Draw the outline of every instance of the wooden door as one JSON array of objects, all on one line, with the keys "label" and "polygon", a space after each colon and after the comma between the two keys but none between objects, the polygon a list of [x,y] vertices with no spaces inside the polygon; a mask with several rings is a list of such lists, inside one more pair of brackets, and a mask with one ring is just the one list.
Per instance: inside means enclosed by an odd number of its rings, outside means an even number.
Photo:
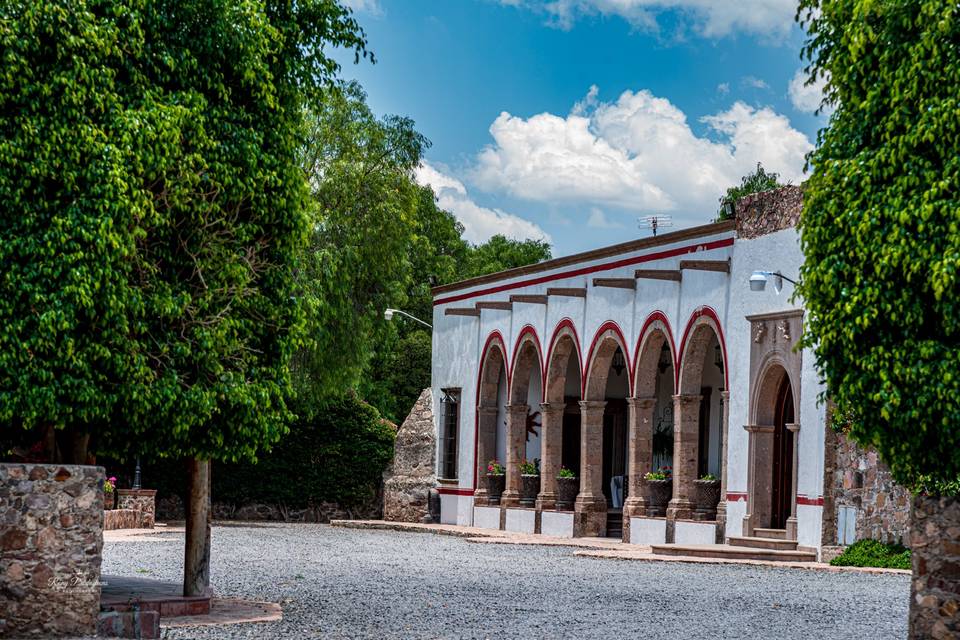
[{"label": "wooden door", "polygon": [[794,402],[789,379],[785,374],[778,390],[775,408],[775,425],[773,447],[773,471],[771,515],[771,528],[784,529],[791,513],[792,501],[793,451],[793,435],[785,426],[794,422]]}]

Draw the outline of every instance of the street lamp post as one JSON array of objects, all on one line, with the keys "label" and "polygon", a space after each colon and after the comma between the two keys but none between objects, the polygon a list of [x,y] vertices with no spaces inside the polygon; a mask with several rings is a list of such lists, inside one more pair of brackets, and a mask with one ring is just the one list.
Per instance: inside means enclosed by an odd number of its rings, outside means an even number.
[{"label": "street lamp post", "polygon": [[432,325],[406,312],[397,309],[387,308],[384,312],[384,318],[388,321],[392,320],[394,314],[399,314],[408,318],[423,325],[432,330]]}]

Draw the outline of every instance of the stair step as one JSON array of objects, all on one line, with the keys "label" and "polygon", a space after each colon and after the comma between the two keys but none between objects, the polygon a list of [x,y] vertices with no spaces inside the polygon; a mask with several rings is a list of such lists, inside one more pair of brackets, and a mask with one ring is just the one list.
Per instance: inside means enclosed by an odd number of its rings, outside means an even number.
[{"label": "stair step", "polygon": [[755,548],[762,549],[785,550],[796,550],[797,546],[797,541],[758,537],[731,536],[727,538],[727,543],[732,546]]},{"label": "stair step", "polygon": [[758,528],[754,528],[754,534],[756,537],[765,538],[785,540],[787,539],[786,530],[784,529]]},{"label": "stair step", "polygon": [[623,533],[622,529],[623,525],[623,520],[622,511],[618,510],[609,510],[607,514],[606,525],[606,537],[611,538],[622,538]]},{"label": "stair step", "polygon": [[755,560],[785,562],[816,562],[816,553],[805,551],[766,549],[725,545],[688,545],[664,544],[662,545],[651,545],[652,553],[656,555],[681,556],[738,560]]}]

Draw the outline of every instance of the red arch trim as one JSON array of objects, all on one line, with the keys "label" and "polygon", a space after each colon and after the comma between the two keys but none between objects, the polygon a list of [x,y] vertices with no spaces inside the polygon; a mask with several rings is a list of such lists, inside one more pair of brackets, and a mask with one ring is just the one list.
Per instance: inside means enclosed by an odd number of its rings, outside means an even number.
[{"label": "red arch trim", "polygon": [[623,351],[628,373],[628,394],[632,395],[634,377],[627,342],[622,331],[616,322],[608,320],[601,325],[596,331],[589,350],[583,372],[581,378],[581,398],[585,397],[586,382],[589,375],[589,370],[592,365],[594,352],[601,335],[606,331],[610,330],[614,332],[619,340],[621,349]]},{"label": "red arch trim", "polygon": [[481,386],[483,379],[483,371],[490,348],[498,341],[503,359],[503,363],[507,378],[507,387],[509,392],[510,378],[510,374],[511,376],[509,355],[506,351],[506,344],[501,333],[495,329],[487,338],[483,347],[479,363],[476,387],[475,405],[474,446],[473,491],[478,485],[478,463],[477,459],[478,451],[479,423],[479,398]]},{"label": "red arch trim", "polygon": [[[654,322],[659,320],[664,324],[666,331],[666,335],[670,348],[674,367],[674,389],[677,389],[679,370],[678,356],[676,346],[669,321],[664,312],[657,310],[650,313],[644,322],[638,336],[634,352],[634,366],[636,366],[639,360],[639,351],[649,328]],[[634,395],[635,389],[631,387],[631,395]],[[634,380],[636,380],[636,372],[634,372]]]},{"label": "red arch trim", "polygon": [[[544,363],[543,352],[540,340],[535,328],[531,325],[527,323],[520,331],[515,342],[510,366],[511,376],[514,370],[519,353],[521,343],[525,335],[532,335],[540,365],[541,383],[541,400],[543,399],[545,386],[544,382],[546,375],[546,368]],[[508,388],[508,400],[512,391],[512,388]],[[512,385],[512,376],[509,383]]]},{"label": "red arch trim", "polygon": [[548,351],[544,363],[544,367],[543,382],[542,386],[545,400],[547,384],[546,378],[549,370],[549,366],[552,361],[555,346],[562,328],[568,327],[573,335],[575,346],[576,355],[578,360],[578,368],[581,372],[581,388],[583,384],[583,359],[581,346],[574,322],[570,318],[566,317],[559,321],[554,329],[549,345]]},{"label": "red arch trim", "polygon": [[[713,320],[716,326],[719,344],[720,344],[723,357],[724,369],[724,379],[725,389],[729,390],[729,364],[725,342],[724,334],[720,320],[715,310],[708,306],[701,306],[694,310],[689,319],[685,328],[681,342],[679,352],[681,361],[685,354],[685,348],[694,324],[697,319],[704,316]],[[681,362],[677,362],[675,374],[676,374],[675,387],[680,394],[679,385],[679,376],[682,364]]]}]

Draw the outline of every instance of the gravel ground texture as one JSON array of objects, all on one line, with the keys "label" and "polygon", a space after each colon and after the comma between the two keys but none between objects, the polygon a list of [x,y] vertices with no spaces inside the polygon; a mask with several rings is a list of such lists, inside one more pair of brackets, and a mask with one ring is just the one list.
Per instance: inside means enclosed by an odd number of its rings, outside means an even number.
[{"label": "gravel ground texture", "polygon": [[[257,523],[213,527],[212,584],[216,595],[280,602],[284,611],[282,622],[165,630],[164,638],[639,638],[730,639],[905,638],[910,578],[906,575],[877,575],[745,566],[621,561],[574,557],[571,548],[475,544],[454,537],[415,533],[352,530],[321,525]],[[104,550],[103,573],[179,581],[182,575],[183,533],[159,532],[144,539],[107,541]]]}]

